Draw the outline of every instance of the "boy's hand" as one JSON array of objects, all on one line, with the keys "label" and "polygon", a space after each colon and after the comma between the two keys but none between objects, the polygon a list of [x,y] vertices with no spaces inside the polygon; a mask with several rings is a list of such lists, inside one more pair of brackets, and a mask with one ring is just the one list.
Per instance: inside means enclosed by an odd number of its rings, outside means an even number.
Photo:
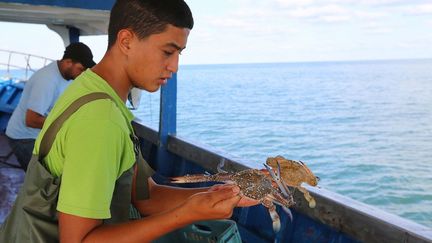
[{"label": "boy's hand", "polygon": [[183,214],[187,215],[192,221],[206,220],[215,219],[221,219],[230,218],[232,214],[234,208],[239,202],[241,198],[238,194],[239,194],[239,189],[237,186],[229,185],[223,185],[219,186],[217,190],[210,190],[206,192],[203,192],[192,195],[180,208]]},{"label": "boy's hand", "polygon": [[[239,207],[247,207],[254,206],[260,204],[260,201],[249,198],[244,196],[239,193],[239,196],[241,196],[241,198],[239,202],[236,206]],[[209,192],[214,191],[216,191],[225,186],[227,185],[223,184],[217,184],[215,185],[214,185],[208,190]]]}]

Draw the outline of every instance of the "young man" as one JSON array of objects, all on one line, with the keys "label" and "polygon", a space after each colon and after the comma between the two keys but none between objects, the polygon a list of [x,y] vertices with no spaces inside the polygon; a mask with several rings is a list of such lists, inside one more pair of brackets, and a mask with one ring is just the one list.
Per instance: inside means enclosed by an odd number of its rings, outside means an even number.
[{"label": "young man", "polygon": [[[50,151],[44,159],[45,166],[51,174],[61,179],[58,201],[56,208],[58,215],[59,237],[61,242],[148,242],[176,229],[196,221],[214,219],[230,218],[234,207],[256,205],[257,201],[248,201],[239,197],[239,187],[224,185],[212,188],[192,189],[183,189],[155,184],[147,165],[144,184],[136,183],[138,179],[135,172],[133,181],[120,184],[119,180],[133,168],[135,160],[134,145],[131,139],[133,132],[131,124],[133,116],[125,105],[129,91],[135,87],[151,92],[158,90],[177,71],[180,52],[185,49],[188,36],[193,26],[193,19],[189,8],[183,0],[118,0],[114,5],[110,15],[108,49],[101,62],[75,80],[58,101],[48,117],[35,145],[35,154],[39,154],[41,140],[48,127],[72,102],[89,93],[100,92],[108,94],[113,99],[100,99],[86,104],[77,110],[62,126],[56,136]],[[129,221],[125,219],[113,220],[114,224],[108,222],[121,214],[115,208],[127,208],[131,202],[145,217],[139,220]],[[132,190],[128,190],[131,200],[124,196],[116,201],[113,195],[128,183],[132,183]],[[136,196],[134,188],[143,187],[147,198],[141,199]],[[34,167],[35,163],[31,163],[27,177]],[[32,210],[25,209],[25,214]]]},{"label": "young man", "polygon": [[82,43],[78,42],[67,45],[62,59],[51,63],[35,72],[25,85],[20,101],[13,113],[6,129],[6,135],[8,136],[10,145],[22,168],[27,171],[27,166],[30,160],[34,146],[35,140],[41,129],[48,114],[58,98],[68,85],[70,80],[74,79],[86,69],[95,66],[91,49]]}]

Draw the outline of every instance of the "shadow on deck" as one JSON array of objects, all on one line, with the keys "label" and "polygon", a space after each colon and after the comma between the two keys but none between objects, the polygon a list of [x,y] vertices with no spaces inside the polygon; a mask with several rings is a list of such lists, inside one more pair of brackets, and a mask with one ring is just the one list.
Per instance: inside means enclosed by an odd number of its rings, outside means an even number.
[{"label": "shadow on deck", "polygon": [[20,168],[18,163],[9,146],[7,139],[2,132],[0,135],[0,224],[2,224],[7,216],[14,203],[16,196],[24,180],[24,171]]}]

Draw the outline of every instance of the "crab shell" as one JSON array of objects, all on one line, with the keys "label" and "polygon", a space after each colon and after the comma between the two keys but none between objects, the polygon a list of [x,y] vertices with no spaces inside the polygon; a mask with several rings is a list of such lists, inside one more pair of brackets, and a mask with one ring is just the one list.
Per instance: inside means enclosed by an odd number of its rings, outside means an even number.
[{"label": "crab shell", "polygon": [[281,168],[281,176],[285,183],[290,186],[300,186],[302,182],[305,182],[312,186],[316,186],[318,182],[317,178],[312,172],[303,162],[286,159],[280,155],[275,157],[270,157],[266,159],[266,164],[270,166],[274,169],[277,169],[278,167],[277,163],[279,163]]},{"label": "crab shell", "polygon": [[318,178],[312,172],[303,162],[286,159],[280,155],[275,157],[270,157],[266,160],[266,164],[273,168],[274,170],[278,170],[279,165],[280,167],[280,171],[281,175],[280,176],[286,185],[299,189],[303,194],[305,198],[309,203],[309,207],[314,208],[316,204],[314,199],[305,188],[300,185],[304,182],[312,186],[317,186],[318,182]]},{"label": "crab shell", "polygon": [[272,182],[261,172],[257,170],[250,169],[248,170],[241,171],[232,175],[230,179],[239,187],[244,196],[251,198],[251,199],[260,200],[265,199],[266,195],[270,194],[274,192],[274,190],[272,186]]}]

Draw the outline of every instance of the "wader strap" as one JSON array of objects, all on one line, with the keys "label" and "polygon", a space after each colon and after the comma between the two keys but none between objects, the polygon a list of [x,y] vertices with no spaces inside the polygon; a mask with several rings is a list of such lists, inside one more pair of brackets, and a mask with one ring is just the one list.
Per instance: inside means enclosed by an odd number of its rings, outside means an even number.
[{"label": "wader strap", "polygon": [[137,167],[136,184],[135,183],[136,189],[135,191],[136,195],[136,199],[141,200],[149,199],[150,197],[148,188],[148,178],[152,176],[155,172],[143,158],[141,154],[141,149],[139,152],[139,156],[136,162],[137,163]]},{"label": "wader strap", "polygon": [[132,133],[131,138],[134,144],[134,149],[136,160],[137,171],[135,181],[136,179],[135,186],[135,193],[136,199],[140,200],[144,200],[149,198],[148,182],[148,178],[152,176],[155,172],[154,171],[144,159],[142,155],[140,145],[139,138],[133,134]]},{"label": "wader strap", "polygon": [[105,93],[101,92],[94,92],[96,93],[91,93],[83,96],[74,101],[60,116],[55,119],[55,120],[46,131],[42,139],[40,144],[39,157],[39,161],[42,161],[49,152],[51,148],[55,138],[63,123],[76,111],[82,106],[91,101],[102,99],[110,99],[114,101],[112,97]]}]

